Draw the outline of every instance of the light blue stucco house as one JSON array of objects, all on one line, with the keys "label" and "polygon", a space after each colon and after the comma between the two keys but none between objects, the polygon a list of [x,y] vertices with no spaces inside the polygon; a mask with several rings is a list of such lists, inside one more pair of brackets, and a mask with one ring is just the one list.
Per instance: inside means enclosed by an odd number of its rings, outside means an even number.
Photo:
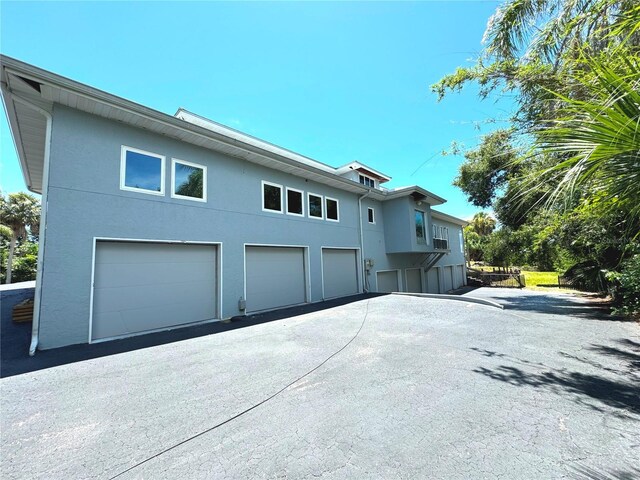
[{"label": "light blue stucco house", "polygon": [[383,187],[390,177],[357,161],[335,168],[219,124],[182,109],[171,116],[4,56],[0,57],[3,100],[28,189],[42,194],[43,204],[34,315],[32,350],[105,340],[361,293],[394,291],[444,293],[466,283],[462,228],[466,222],[433,209],[446,200],[419,186],[389,189]]}]

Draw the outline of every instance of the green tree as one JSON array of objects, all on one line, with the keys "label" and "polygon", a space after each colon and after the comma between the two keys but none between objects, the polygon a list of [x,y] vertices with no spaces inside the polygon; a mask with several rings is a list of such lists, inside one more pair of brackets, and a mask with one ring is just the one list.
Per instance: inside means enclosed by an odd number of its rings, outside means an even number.
[{"label": "green tree", "polygon": [[6,197],[0,194],[0,220],[5,227],[11,231],[6,269],[6,278],[5,283],[11,283],[12,279],[12,269],[15,250],[17,243],[27,240],[28,230],[34,235],[38,235],[39,231],[40,211],[40,201],[34,196],[23,192],[10,194]]}]

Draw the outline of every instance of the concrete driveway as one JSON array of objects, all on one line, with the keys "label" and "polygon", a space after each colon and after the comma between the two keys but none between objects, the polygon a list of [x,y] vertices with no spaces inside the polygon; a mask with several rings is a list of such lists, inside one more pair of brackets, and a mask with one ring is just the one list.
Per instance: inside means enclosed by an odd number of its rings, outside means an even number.
[{"label": "concrete driveway", "polygon": [[389,295],[239,329],[17,375],[2,380],[2,478],[172,478],[410,478],[455,479],[640,478],[640,331],[637,324],[611,320],[568,297],[547,295],[547,303],[567,304],[567,313],[543,312],[521,292],[477,289],[471,296],[511,297],[505,310],[460,301]]}]

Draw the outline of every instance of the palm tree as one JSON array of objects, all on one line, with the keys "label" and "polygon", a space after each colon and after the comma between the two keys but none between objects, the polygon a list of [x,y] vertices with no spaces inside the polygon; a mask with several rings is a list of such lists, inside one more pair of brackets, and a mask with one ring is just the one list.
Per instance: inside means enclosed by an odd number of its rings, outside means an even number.
[{"label": "palm tree", "polygon": [[11,232],[10,237],[9,252],[7,261],[6,278],[6,284],[11,283],[13,257],[17,241],[27,237],[27,227],[33,235],[39,234],[40,208],[40,201],[32,195],[23,192],[10,194],[5,199],[4,195],[0,195],[0,219],[4,228],[2,230],[6,232],[8,228]]},{"label": "palm tree", "polygon": [[484,212],[477,212],[473,217],[470,223],[471,229],[481,237],[490,235],[494,230],[496,226],[496,220]]}]

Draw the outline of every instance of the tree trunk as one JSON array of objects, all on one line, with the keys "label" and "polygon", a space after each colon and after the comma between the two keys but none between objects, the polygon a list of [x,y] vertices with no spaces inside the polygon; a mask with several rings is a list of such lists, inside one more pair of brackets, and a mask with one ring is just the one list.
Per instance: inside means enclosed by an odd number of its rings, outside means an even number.
[{"label": "tree trunk", "polygon": [[7,259],[6,279],[5,282],[6,284],[10,284],[12,279],[12,265],[14,253],[16,242],[16,235],[12,234],[10,242],[8,258]]}]

